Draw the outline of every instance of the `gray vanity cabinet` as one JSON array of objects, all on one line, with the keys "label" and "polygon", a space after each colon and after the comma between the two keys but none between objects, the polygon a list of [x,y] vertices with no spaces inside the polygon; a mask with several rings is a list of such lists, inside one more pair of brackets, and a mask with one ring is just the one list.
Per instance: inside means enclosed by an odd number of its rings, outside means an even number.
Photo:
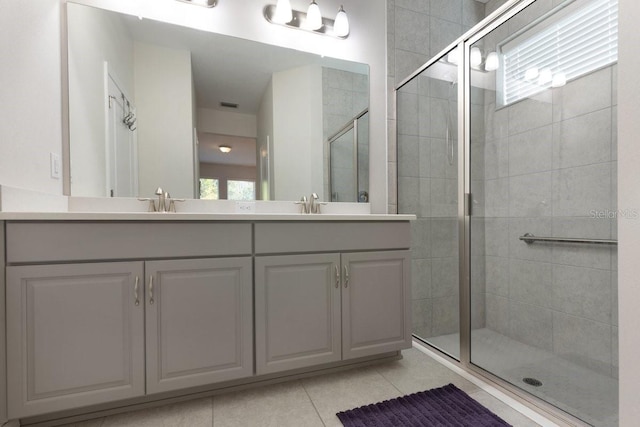
[{"label": "gray vanity cabinet", "polygon": [[99,263],[22,266],[6,267],[7,282],[8,407],[10,419],[117,400],[145,394],[144,357],[144,343],[143,262],[114,262]]},{"label": "gray vanity cabinet", "polygon": [[9,365],[9,417],[15,418],[68,409],[154,393],[209,384],[253,375],[252,278],[251,257],[21,266],[7,266],[7,300]]},{"label": "gray vanity cabinet", "polygon": [[330,362],[380,354],[411,347],[410,312],[410,252],[406,250],[394,251],[267,256],[256,257],[256,280],[255,284],[256,304],[256,369],[258,374],[277,372]]},{"label": "gray vanity cabinet", "polygon": [[163,392],[210,384],[253,375],[253,317],[251,223],[170,222],[27,222],[17,221],[6,223],[7,294],[8,410],[10,419],[22,418]]},{"label": "gray vanity cabinet", "polygon": [[340,259],[339,254],[315,254],[310,255],[260,256],[255,259],[256,368],[257,374],[263,374],[327,363],[341,360],[340,337],[341,324],[339,279]]},{"label": "gray vanity cabinet", "polygon": [[145,263],[147,285],[146,292],[146,316],[147,394],[204,385],[253,375],[253,305],[251,257],[233,258],[153,261]]},{"label": "gray vanity cabinet", "polygon": [[342,292],[342,359],[349,359],[373,355],[411,347],[410,284],[410,250],[395,251],[352,253],[342,254],[343,279]]}]

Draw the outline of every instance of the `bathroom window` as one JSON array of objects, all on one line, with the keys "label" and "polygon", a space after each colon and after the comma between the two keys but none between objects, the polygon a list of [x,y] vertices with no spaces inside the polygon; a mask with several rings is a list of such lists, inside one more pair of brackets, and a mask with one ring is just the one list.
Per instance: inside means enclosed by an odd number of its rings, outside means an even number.
[{"label": "bathroom window", "polygon": [[218,200],[220,198],[219,189],[219,180],[217,179],[204,178],[200,178],[199,182],[200,186],[200,199],[214,200]]},{"label": "bathroom window", "polygon": [[618,15],[618,0],[577,0],[567,2],[527,28],[501,43],[500,48],[503,66],[497,74],[498,104],[505,106],[538,93],[550,87],[561,87],[568,81],[616,62],[618,55],[617,47],[618,33],[617,27]]},{"label": "bathroom window", "polygon": [[255,181],[228,180],[227,184],[228,200],[255,200]]}]

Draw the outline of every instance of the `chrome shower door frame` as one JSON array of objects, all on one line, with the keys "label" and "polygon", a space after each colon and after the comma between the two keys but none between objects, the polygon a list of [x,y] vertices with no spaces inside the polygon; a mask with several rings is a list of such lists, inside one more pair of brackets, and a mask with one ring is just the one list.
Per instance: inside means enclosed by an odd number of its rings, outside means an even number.
[{"label": "chrome shower door frame", "polygon": [[471,296],[472,292],[471,267],[471,224],[472,206],[471,175],[471,68],[468,63],[471,47],[477,42],[535,2],[537,0],[510,0],[463,36],[459,42],[463,52],[463,59],[459,79],[463,84],[459,85],[458,96],[460,100],[458,122],[459,130],[463,143],[459,145],[459,173],[458,208],[460,260],[459,270],[460,276],[460,363],[464,369],[478,375],[505,390],[516,400],[541,412],[559,425],[588,426],[583,421],[545,401],[523,390],[492,373],[472,363],[471,358]]},{"label": "chrome shower door frame", "polygon": [[369,112],[368,107],[358,114],[350,121],[339,130],[327,139],[328,149],[328,172],[329,201],[332,201],[333,187],[332,171],[331,167],[332,165],[331,144],[351,130],[353,130],[353,148],[354,152],[353,161],[353,169],[354,173],[353,180],[355,187],[354,201],[358,202],[359,191],[358,148],[358,120]]},{"label": "chrome shower door frame", "polygon": [[[549,403],[525,391],[471,362],[471,220],[473,200],[471,190],[471,98],[470,94],[471,72],[469,61],[471,46],[501,25],[535,2],[537,0],[509,0],[486,18],[445,48],[396,86],[394,93],[396,107],[398,103],[398,90],[435,63],[449,52],[456,48],[462,53],[458,69],[458,81],[463,83],[458,85],[458,186],[458,208],[457,213],[459,261],[460,347],[459,360],[428,344],[435,352],[464,369],[482,378],[524,405],[540,412],[559,425],[587,426],[583,421],[563,411]],[[398,144],[396,144],[396,158],[400,158],[397,154]],[[396,173],[396,184],[398,181],[398,167]]]}]

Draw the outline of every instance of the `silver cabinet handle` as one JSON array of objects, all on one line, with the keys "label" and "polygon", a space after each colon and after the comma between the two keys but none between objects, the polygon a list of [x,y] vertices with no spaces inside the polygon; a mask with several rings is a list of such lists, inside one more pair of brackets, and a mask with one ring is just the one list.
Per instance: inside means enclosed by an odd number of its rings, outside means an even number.
[{"label": "silver cabinet handle", "polygon": [[154,304],[153,289],[153,275],[150,275],[149,284],[149,304],[152,305]]},{"label": "silver cabinet handle", "polygon": [[137,275],[135,278],[134,290],[135,302],[134,301],[135,306],[139,306],[140,303],[139,298],[139,278]]},{"label": "silver cabinet handle", "polygon": [[344,268],[344,287],[347,288],[349,283],[349,270],[347,265],[345,265]]},{"label": "silver cabinet handle", "polygon": [[340,284],[340,271],[338,265],[335,265],[335,287],[338,288],[339,288]]}]

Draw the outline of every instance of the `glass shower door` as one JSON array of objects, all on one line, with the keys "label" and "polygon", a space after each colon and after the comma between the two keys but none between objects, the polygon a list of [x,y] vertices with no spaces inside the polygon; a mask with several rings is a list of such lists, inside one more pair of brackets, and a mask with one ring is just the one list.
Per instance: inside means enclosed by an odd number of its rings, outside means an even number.
[{"label": "glass shower door", "polygon": [[471,325],[471,363],[595,426],[617,426],[617,285],[616,262],[616,120],[617,2],[613,0],[567,1],[552,9],[551,2],[535,2],[498,27],[469,40],[469,107],[470,159],[468,185],[474,202],[469,224],[471,304],[472,318],[481,320]]},{"label": "glass shower door", "polygon": [[455,50],[434,61],[397,90],[398,202],[398,213],[416,214],[417,220],[412,222],[412,299],[413,332],[415,336],[455,358],[460,359],[460,310],[458,216],[458,102],[458,72],[459,52]]},{"label": "glass shower door", "polygon": [[356,202],[357,174],[357,146],[355,140],[355,131],[354,127],[350,127],[329,141],[330,159],[330,177],[329,186],[331,194],[331,202]]}]

